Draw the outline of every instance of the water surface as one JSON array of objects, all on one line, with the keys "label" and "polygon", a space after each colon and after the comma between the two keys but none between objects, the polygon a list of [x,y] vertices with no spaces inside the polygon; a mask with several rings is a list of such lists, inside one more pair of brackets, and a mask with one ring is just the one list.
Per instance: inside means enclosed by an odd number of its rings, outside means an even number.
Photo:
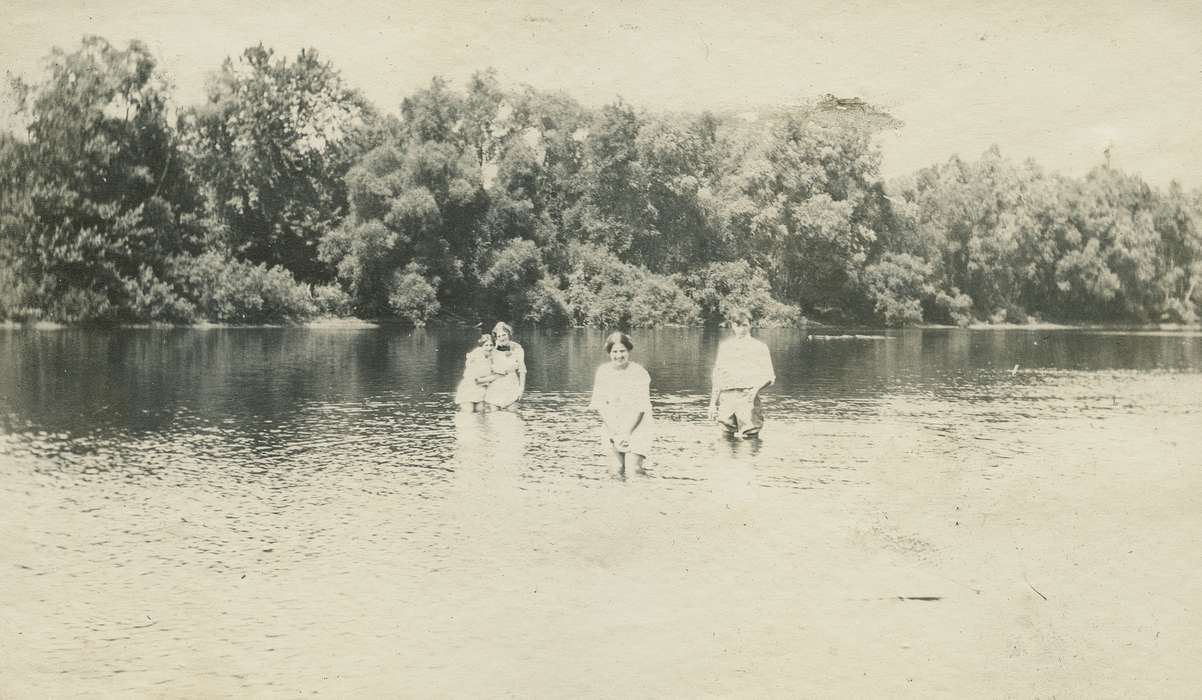
[{"label": "water surface", "polygon": [[587,403],[593,371],[604,358],[599,331],[520,329],[529,367],[528,392],[517,412],[458,416],[450,402],[474,333],[458,329],[0,330],[0,567],[0,644],[13,652],[0,671],[0,694],[217,695],[375,694],[476,696],[795,696],[800,694],[1052,695],[1188,694],[1202,678],[1184,659],[1202,655],[1199,449],[1202,424],[1202,336],[1196,333],[824,329],[759,331],[772,350],[779,381],[764,394],[768,422],[762,441],[726,441],[704,419],[718,331],[671,329],[635,333],[635,357],[651,374],[659,434],[648,477],[619,481],[608,476]]}]

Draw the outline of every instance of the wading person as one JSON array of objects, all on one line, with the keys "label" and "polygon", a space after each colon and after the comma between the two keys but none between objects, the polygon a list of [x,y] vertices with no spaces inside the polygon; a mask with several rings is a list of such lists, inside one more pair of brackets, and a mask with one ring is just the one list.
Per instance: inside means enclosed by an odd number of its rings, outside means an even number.
[{"label": "wading person", "polygon": [[602,443],[610,453],[612,462],[619,476],[624,476],[627,465],[637,473],[643,473],[643,464],[650,451],[654,430],[654,424],[650,401],[650,377],[642,366],[629,360],[634,346],[629,336],[616,331],[607,337],[604,347],[610,361],[600,366],[596,371],[590,407],[599,413],[602,423]]},{"label": "wading person", "polygon": [[710,420],[716,419],[728,433],[740,438],[758,435],[764,423],[759,392],[776,381],[769,348],[763,342],[751,337],[751,316],[740,311],[731,315],[728,319],[734,335],[720,344],[712,373],[712,390],[708,413]]},{"label": "wading person", "polygon": [[487,388],[497,377],[493,374],[492,357],[494,350],[494,342],[491,335],[485,334],[479,337],[476,348],[466,354],[464,375],[457,390],[455,400],[463,412],[478,412],[486,409],[485,398]]},{"label": "wading person", "polygon": [[504,409],[516,403],[524,393],[526,377],[525,355],[522,346],[512,339],[512,328],[504,322],[497,322],[492,333],[495,343],[492,359],[492,372],[496,375],[487,387],[484,400],[493,408]]}]

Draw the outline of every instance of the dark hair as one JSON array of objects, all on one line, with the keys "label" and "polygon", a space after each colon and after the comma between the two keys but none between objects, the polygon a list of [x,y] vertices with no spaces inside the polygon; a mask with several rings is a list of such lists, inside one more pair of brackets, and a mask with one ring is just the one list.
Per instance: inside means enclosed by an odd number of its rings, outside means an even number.
[{"label": "dark hair", "polygon": [[752,316],[747,312],[742,310],[738,310],[727,313],[727,321],[730,326],[741,325],[752,325]]},{"label": "dark hair", "polygon": [[604,346],[605,352],[609,353],[615,344],[622,344],[628,351],[632,351],[634,347],[633,343],[630,337],[624,333],[620,332],[614,332],[607,336]]}]

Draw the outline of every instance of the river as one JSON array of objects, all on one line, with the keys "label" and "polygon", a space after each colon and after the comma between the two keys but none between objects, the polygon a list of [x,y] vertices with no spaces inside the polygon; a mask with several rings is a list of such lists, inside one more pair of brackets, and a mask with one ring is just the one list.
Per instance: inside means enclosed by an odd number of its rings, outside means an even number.
[{"label": "river", "polygon": [[618,480],[607,474],[588,403],[593,371],[604,360],[601,331],[518,328],[529,366],[528,392],[515,412],[457,416],[451,400],[475,333],[456,329],[346,328],[0,330],[0,649],[0,696],[293,696],[304,694],[436,697],[892,696],[913,697],[1182,697],[1202,684],[1202,525],[1202,335],[1197,332],[931,329],[890,331],[820,327],[756,331],[772,350],[778,381],[763,394],[768,421],[761,440],[728,441],[705,420],[710,364],[724,330],[666,329],[635,332],[633,358],[650,372],[658,435],[647,476]]}]

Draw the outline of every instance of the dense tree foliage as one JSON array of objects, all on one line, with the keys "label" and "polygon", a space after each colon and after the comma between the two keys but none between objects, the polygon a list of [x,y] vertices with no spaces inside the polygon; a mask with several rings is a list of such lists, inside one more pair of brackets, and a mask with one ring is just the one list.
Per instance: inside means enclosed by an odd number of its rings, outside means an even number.
[{"label": "dense tree foliage", "polygon": [[140,297],[163,296],[162,316],[176,317],[177,305],[162,281],[170,256],[198,249],[200,233],[195,220],[198,209],[168,118],[166,87],[147,48],[136,41],[123,51],[96,37],[87,37],[75,53],[52,52],[44,79],[35,83],[13,83],[27,127],[22,141],[7,135],[0,144],[0,179],[4,184],[0,214],[0,262],[3,266],[4,296],[0,301],[6,316],[17,318],[76,320],[117,320],[129,318]]},{"label": "dense tree foliage", "polygon": [[923,170],[895,189],[907,205],[896,208],[904,234],[894,244],[927,264],[921,285],[912,285],[894,296],[918,301],[938,320],[949,296],[959,298],[960,312],[949,312],[960,319],[1025,322],[1031,318],[1060,321],[1197,322],[1201,301],[1198,271],[1202,241],[1197,225],[1202,219],[1202,194],[1186,195],[1176,183],[1165,193],[1156,192],[1140,179],[1101,165],[1079,180],[1046,174],[1031,162],[1019,165],[1009,162],[994,147],[973,164],[956,159]]},{"label": "dense tree foliage", "polygon": [[273,52],[260,45],[246,50],[236,61],[229,58],[211,79],[205,103],[188,111],[185,132],[197,177],[214,216],[223,224],[231,250],[251,262],[282,266],[303,280],[324,281],[333,277],[317,255],[317,245],[324,233],[338,223],[346,208],[345,174],[370,140],[368,122],[373,116],[364,99],[344,84],[337,72],[313,51],[301,51],[295,61],[274,57]]},{"label": "dense tree foliage", "polygon": [[760,114],[654,114],[619,100],[594,110],[562,94],[502,85],[493,71],[477,72],[460,91],[440,77],[400,100],[395,117],[376,110],[310,49],[288,60],[259,45],[217,67],[203,103],[177,110],[148,50],[136,41],[123,50],[90,36],[74,52],[53,51],[41,80],[14,84],[26,128],[0,137],[0,316],[16,320],[285,322],[322,314],[400,317],[420,325],[437,316],[610,326],[711,323],[739,309],[781,325],[808,318],[890,324],[1053,321],[1197,323],[1202,309],[1202,194],[1173,184],[1165,193],[1106,164],[1077,179],[1045,172],[1033,162],[1010,162],[994,147],[972,162],[955,157],[889,184],[882,181],[875,133],[898,124],[860,101],[823,97],[806,106]]}]

